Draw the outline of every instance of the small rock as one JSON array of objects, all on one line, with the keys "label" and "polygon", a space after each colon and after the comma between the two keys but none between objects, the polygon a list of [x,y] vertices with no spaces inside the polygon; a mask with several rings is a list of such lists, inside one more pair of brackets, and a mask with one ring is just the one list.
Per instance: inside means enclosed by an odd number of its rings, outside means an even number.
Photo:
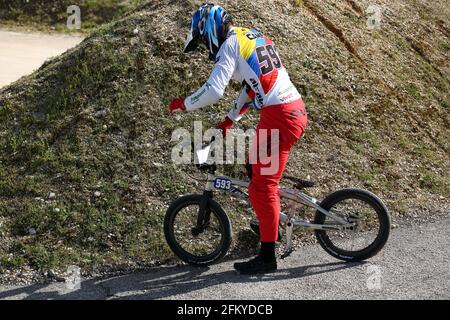
[{"label": "small rock", "polygon": [[107,126],[107,125],[104,125],[102,126],[105,131],[108,127]]},{"label": "small rock", "polygon": [[60,209],[59,208],[55,208],[54,207],[53,212],[58,213],[60,212]]},{"label": "small rock", "polygon": [[49,195],[49,199],[54,199],[56,196],[57,195],[53,192],[50,192]]},{"label": "small rock", "polygon": [[94,116],[99,118],[101,117],[105,117],[107,114],[108,113],[107,110],[99,110],[101,111],[97,111],[94,115]]},{"label": "small rock", "polygon": [[35,235],[37,232],[35,228],[29,228],[28,233],[31,235]]},{"label": "small rock", "polygon": [[101,195],[102,194],[98,191],[95,191],[94,194],[95,197],[100,197]]},{"label": "small rock", "polygon": [[136,27],[133,31],[133,34],[136,35],[140,32],[139,31]]}]

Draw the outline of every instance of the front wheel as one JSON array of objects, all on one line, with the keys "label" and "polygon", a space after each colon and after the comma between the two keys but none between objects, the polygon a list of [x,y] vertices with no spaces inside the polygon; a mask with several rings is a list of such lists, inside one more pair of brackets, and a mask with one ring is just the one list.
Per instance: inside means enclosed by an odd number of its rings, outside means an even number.
[{"label": "front wheel", "polygon": [[[342,230],[316,230],[315,234],[321,247],[328,253],[336,258],[346,261],[360,261],[365,260],[377,254],[387,242],[390,231],[390,216],[387,209],[381,200],[373,194],[365,190],[355,189],[344,189],[335,192],[327,196],[321,203],[321,207],[353,224],[353,226]],[[317,210],[314,221],[316,224],[337,225],[334,220]]]},{"label": "front wheel", "polygon": [[164,223],[164,230],[166,241],[174,253],[182,260],[188,263],[196,265],[208,265],[218,260],[224,256],[230,247],[231,241],[231,224],[229,218],[218,203],[211,199],[208,200],[207,210],[209,219],[206,224],[199,230],[197,226],[199,211],[203,196],[199,194],[193,194],[178,198],[169,207],[166,213]]}]

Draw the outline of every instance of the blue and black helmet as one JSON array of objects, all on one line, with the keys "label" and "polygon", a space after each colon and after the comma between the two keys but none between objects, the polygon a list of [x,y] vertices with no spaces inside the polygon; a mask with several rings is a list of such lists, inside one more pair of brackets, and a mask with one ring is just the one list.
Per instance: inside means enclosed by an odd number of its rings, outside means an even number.
[{"label": "blue and black helmet", "polygon": [[185,53],[190,52],[196,49],[200,41],[203,41],[209,50],[211,59],[214,59],[220,47],[225,40],[225,36],[223,30],[224,25],[232,21],[231,17],[223,7],[212,4],[203,4],[193,15],[191,23],[191,28],[188,35],[183,52]]}]

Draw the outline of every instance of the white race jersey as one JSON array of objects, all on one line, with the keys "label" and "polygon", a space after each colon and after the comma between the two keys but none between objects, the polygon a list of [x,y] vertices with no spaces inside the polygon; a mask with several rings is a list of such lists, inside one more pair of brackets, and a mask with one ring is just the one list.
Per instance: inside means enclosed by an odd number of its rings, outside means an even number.
[{"label": "white race jersey", "polygon": [[247,110],[252,106],[258,110],[266,106],[290,103],[301,98],[299,93],[291,81],[288,74],[281,61],[278,53],[272,41],[256,30],[236,27],[230,30],[226,40],[222,45],[217,55],[215,66],[207,82],[194,94],[186,98],[185,103],[186,110],[193,110],[214,104],[223,96],[226,87],[232,78],[244,84],[244,88],[240,94],[233,109],[229,112],[228,117],[234,121],[238,121]]}]

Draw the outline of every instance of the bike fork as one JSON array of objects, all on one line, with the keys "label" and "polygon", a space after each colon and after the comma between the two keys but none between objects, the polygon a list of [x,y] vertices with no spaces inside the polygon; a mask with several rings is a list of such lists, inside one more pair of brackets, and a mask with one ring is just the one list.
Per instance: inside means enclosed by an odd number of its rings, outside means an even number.
[{"label": "bike fork", "polygon": [[209,202],[211,198],[212,200],[213,195],[213,191],[204,191],[199,210],[197,220],[197,222],[196,226],[192,229],[192,233],[194,236],[198,236],[199,234],[205,230],[209,223],[210,219],[210,214],[211,212],[209,206]]}]

